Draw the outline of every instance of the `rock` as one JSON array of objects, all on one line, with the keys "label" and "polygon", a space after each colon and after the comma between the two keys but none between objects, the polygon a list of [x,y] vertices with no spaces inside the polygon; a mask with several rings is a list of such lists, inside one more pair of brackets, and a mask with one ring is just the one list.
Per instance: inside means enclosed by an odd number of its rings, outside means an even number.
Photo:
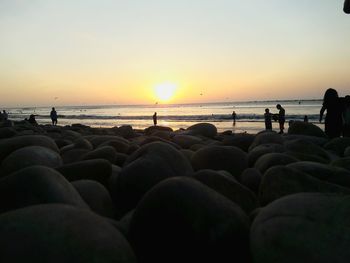
[{"label": "rock", "polygon": [[346,148],[350,146],[350,137],[338,137],[340,138],[335,138],[331,140],[327,143],[324,146],[325,149],[331,151],[335,153],[339,156],[343,156],[344,153]]},{"label": "rock", "polygon": [[226,136],[222,142],[223,142],[223,145],[228,146],[235,146],[246,152],[248,152],[248,150],[250,146],[254,140],[255,136],[250,134],[235,134],[237,135],[230,136]]},{"label": "rock", "polygon": [[116,138],[116,139],[111,140],[101,143],[98,147],[110,146],[114,148],[116,152],[121,153],[127,154],[129,151],[130,146],[128,142],[125,142],[125,140],[120,140]]},{"label": "rock", "polygon": [[254,193],[250,190],[236,181],[230,174],[226,175],[213,170],[200,170],[193,174],[191,177],[197,180],[226,197],[238,205],[248,214],[257,207],[257,199]]},{"label": "rock", "polygon": [[262,144],[257,146],[248,153],[248,163],[249,167],[253,167],[256,161],[262,156],[268,153],[281,153],[285,151],[285,149],[284,145],[271,143],[269,144]]},{"label": "rock", "polygon": [[189,131],[189,135],[201,135],[210,138],[214,138],[217,134],[217,129],[213,124],[207,123],[197,123],[187,128],[187,131]]},{"label": "rock", "polygon": [[60,155],[56,152],[48,148],[40,146],[28,146],[19,149],[13,152],[4,159],[1,166],[1,170],[3,174],[8,174],[30,166],[37,165],[45,166],[53,168],[57,167],[62,165],[62,160]]},{"label": "rock", "polygon": [[329,141],[328,140],[328,139],[324,137],[309,136],[305,135],[293,135],[287,134],[284,138],[285,141],[296,140],[305,140],[314,144],[319,145],[317,146],[322,146]]},{"label": "rock", "polygon": [[313,124],[308,122],[295,121],[291,123],[288,129],[288,134],[301,135],[313,136],[322,138],[326,137],[325,133],[322,130],[322,129],[317,126]]},{"label": "rock", "polygon": [[275,201],[264,208],[260,212],[256,217],[252,225],[250,239],[253,262],[259,263],[272,262],[283,262],[287,263],[304,262],[316,262],[320,263],[337,262],[348,262],[350,257],[348,233],[349,231],[350,197],[327,194],[311,193],[299,193],[301,194],[290,195]]},{"label": "rock", "polygon": [[146,135],[153,135],[154,132],[162,131],[169,132],[173,132],[173,129],[169,127],[159,126],[151,126],[149,127],[144,130]]},{"label": "rock", "polygon": [[206,169],[219,170],[224,170],[230,172],[234,177],[239,178],[240,174],[248,167],[248,163],[247,154],[240,149],[236,147],[232,146],[207,146],[195,152],[192,158],[192,163],[194,170]]},{"label": "rock", "polygon": [[84,155],[90,152],[89,150],[85,149],[74,149],[75,148],[65,151],[61,154],[64,164],[68,164],[81,161]]},{"label": "rock", "polygon": [[301,139],[297,139],[295,140],[290,140],[285,142],[284,144],[287,151],[309,155],[315,155],[325,160],[325,161],[329,161],[330,159],[328,153],[321,147],[307,140]]},{"label": "rock", "polygon": [[181,149],[180,151],[186,158],[190,163],[191,161],[192,157],[194,153],[193,151],[186,149]]},{"label": "rock", "polygon": [[74,181],[86,179],[87,180],[92,180],[96,181],[100,183],[106,187],[108,186],[108,182],[112,172],[112,168],[111,164],[107,161],[103,159],[95,159],[91,160],[88,160],[77,162],[70,164],[66,164],[55,169],[62,174],[68,181]]},{"label": "rock", "polygon": [[0,139],[4,139],[9,138],[16,136],[17,133],[13,128],[9,127],[3,127],[5,128],[0,128]]},{"label": "rock", "polygon": [[345,169],[344,169],[337,167],[333,167],[329,165],[322,164],[311,162],[299,162],[288,165],[288,167],[299,170],[300,171],[304,173],[308,174],[321,180],[327,181],[334,184],[337,184],[344,187],[349,187],[350,189],[350,172]]},{"label": "rock", "polygon": [[86,203],[90,207],[92,211],[102,216],[113,218],[115,214],[113,203],[110,194],[104,186],[98,182],[93,180],[80,180],[76,181],[73,181],[72,184]]},{"label": "rock", "polygon": [[[348,170],[349,172],[350,173],[350,157],[346,157],[344,158],[343,158],[336,160],[331,163],[331,165],[338,167],[340,167]],[[350,178],[350,174],[349,175]]]},{"label": "rock", "polygon": [[254,166],[257,169],[263,174],[270,168],[274,166],[281,165],[285,165],[299,161],[297,159],[291,156],[281,153],[269,153],[260,157],[256,162]]},{"label": "rock", "polygon": [[60,174],[56,171],[50,168],[41,166],[31,166],[5,177],[0,180],[0,213],[2,213],[24,207],[38,204],[55,203],[60,203],[67,204],[82,208],[88,209],[88,207],[73,186]]},{"label": "rock", "polygon": [[62,134],[63,138],[69,140],[74,141],[82,137],[83,136],[79,133],[75,131],[69,130],[64,130],[63,132],[62,130]]},{"label": "rock", "polygon": [[136,135],[132,127],[133,126],[127,125],[121,125],[123,126],[118,127],[120,128],[114,129],[115,134],[124,138],[132,138],[136,136]]},{"label": "rock", "polygon": [[60,139],[55,139],[55,142],[59,149],[60,149],[68,145],[73,144],[73,143],[71,140],[63,139],[58,138]]},{"label": "rock", "polygon": [[83,138],[79,138],[74,141],[74,148],[78,149],[82,149],[93,150],[93,146],[87,139]]},{"label": "rock", "polygon": [[116,159],[116,152],[114,148],[110,146],[104,146],[96,149],[87,153],[82,156],[82,160],[102,159],[104,159],[112,163],[112,164],[115,163]]},{"label": "rock", "polygon": [[118,221],[118,228],[123,234],[127,239],[128,241],[129,239],[129,231],[132,218],[135,210],[131,210]]},{"label": "rock", "polygon": [[329,160],[324,159],[316,155],[309,154],[305,154],[300,152],[291,152],[287,151],[289,152],[285,152],[285,154],[297,159],[300,161],[307,161],[319,163],[323,163],[325,164],[329,162]]},{"label": "rock", "polygon": [[[159,137],[154,136],[150,136],[148,137],[144,137],[141,143],[140,142],[140,146],[144,146],[144,145],[156,142],[161,142],[169,145],[172,146],[172,147],[177,149],[181,149],[182,148],[178,145],[170,141],[163,139]],[[140,138],[142,138],[141,136]]]},{"label": "rock", "polygon": [[20,263],[21,262],[36,262],[49,263],[56,262],[75,263],[98,262],[110,263],[115,262],[136,263],[136,258],[129,244],[119,231],[111,224],[101,217],[89,211],[75,208],[70,206],[60,204],[43,205],[33,206],[5,213],[0,216],[0,258],[2,262]]},{"label": "rock", "polygon": [[172,139],[172,141],[178,145],[182,148],[185,149],[189,149],[192,145],[199,144],[203,141],[199,138],[194,136],[188,135],[175,135]]},{"label": "rock", "polygon": [[129,234],[131,243],[140,262],[165,262],[169,263],[188,262],[248,262],[249,254],[248,242],[249,220],[243,211],[235,204],[213,190],[195,180],[183,177],[177,177],[161,182],[145,195],[137,207],[131,221]]},{"label": "rock", "polygon": [[256,147],[263,144],[283,144],[283,139],[281,135],[274,132],[265,131],[256,135],[253,142],[252,143],[249,148],[249,151],[251,151]]},{"label": "rock", "polygon": [[254,168],[249,168],[245,170],[244,171],[240,177],[240,182],[256,194],[258,193],[260,185],[262,178],[260,171]]},{"label": "rock", "polygon": [[26,136],[19,136],[7,139],[0,140],[0,162],[7,156],[14,151],[21,148],[28,146],[40,146],[48,148],[56,152],[60,152],[55,142],[50,138],[46,136],[36,135],[28,135]]},{"label": "rock", "polygon": [[112,187],[111,191],[112,197],[119,210],[123,213],[125,213],[136,207],[137,203],[146,192],[159,182],[170,177],[186,175],[193,171],[189,161],[177,150],[171,146],[160,142],[155,142],[143,146],[138,150],[129,156],[121,172],[118,177],[118,179]]},{"label": "rock", "polygon": [[109,141],[113,141],[116,140],[120,142],[123,142],[128,145],[129,141],[119,136],[113,135],[96,135],[89,138],[86,138],[90,141],[94,147],[95,148],[96,148],[101,144]]},{"label": "rock", "polygon": [[350,189],[341,186],[317,179],[317,178],[289,167],[283,166],[276,166],[271,168],[264,174],[260,187],[259,200],[261,205],[266,205],[277,199],[290,194],[305,192],[334,193],[345,194],[350,195]]},{"label": "rock", "polygon": [[347,146],[344,152],[344,157],[350,157],[350,145],[348,148]]}]

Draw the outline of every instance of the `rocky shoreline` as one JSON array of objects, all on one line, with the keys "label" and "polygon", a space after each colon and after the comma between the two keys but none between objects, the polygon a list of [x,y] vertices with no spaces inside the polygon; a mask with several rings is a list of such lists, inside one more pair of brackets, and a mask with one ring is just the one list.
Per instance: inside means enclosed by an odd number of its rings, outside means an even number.
[{"label": "rocky shoreline", "polygon": [[206,123],[196,124],[188,128],[175,131],[167,127],[153,126],[143,130],[136,130],[129,126],[109,128],[93,128],[78,124],[69,126],[33,125],[26,122],[0,122],[0,262],[7,262],[231,262],[350,262],[349,220],[350,208],[350,138],[328,139],[320,128],[310,123],[298,122],[291,123],[287,135],[264,131],[257,134],[234,134],[230,131],[219,133],[214,125]]}]

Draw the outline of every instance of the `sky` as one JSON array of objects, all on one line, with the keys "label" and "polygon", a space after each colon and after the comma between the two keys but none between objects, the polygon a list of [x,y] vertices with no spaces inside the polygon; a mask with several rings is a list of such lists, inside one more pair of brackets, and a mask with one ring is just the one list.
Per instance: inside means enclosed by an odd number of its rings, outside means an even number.
[{"label": "sky", "polygon": [[342,97],[350,92],[350,16],[342,13],[343,0],[248,0],[76,0],[0,0],[0,107],[67,105],[153,104],[163,97],[154,90],[172,86],[173,90],[166,103],[213,102],[288,99],[309,99],[322,98],[326,88],[335,88]]}]

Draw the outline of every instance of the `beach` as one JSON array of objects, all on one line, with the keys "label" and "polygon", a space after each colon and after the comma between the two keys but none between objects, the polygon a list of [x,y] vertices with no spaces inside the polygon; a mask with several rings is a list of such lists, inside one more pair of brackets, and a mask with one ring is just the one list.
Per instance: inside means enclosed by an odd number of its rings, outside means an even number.
[{"label": "beach", "polygon": [[[1,240],[7,240],[0,257],[6,262],[35,261],[43,257],[50,261],[54,253],[61,262],[88,262],[92,258],[97,262],[308,262],[316,255],[323,259],[316,262],[330,262],[341,243],[342,259],[348,258],[347,216],[350,212],[350,138],[328,139],[321,128],[311,123],[294,121],[282,135],[272,131],[261,130],[257,133],[237,133],[230,129],[221,131],[211,123],[195,123],[185,128],[175,130],[166,126],[149,126],[143,129],[135,128],[130,125],[100,128],[77,124],[63,126],[33,125],[25,121],[8,121],[0,122],[0,232]],[[23,252],[13,261],[13,248]],[[326,250],[318,250],[326,245]]]}]

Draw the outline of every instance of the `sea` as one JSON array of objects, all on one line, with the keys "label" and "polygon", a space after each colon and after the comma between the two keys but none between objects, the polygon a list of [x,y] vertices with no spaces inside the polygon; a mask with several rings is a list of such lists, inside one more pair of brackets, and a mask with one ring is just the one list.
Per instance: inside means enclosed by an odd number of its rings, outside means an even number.
[{"label": "sea", "polygon": [[[204,122],[213,124],[221,131],[230,130],[235,133],[256,133],[265,129],[264,120],[264,113],[266,108],[269,108],[271,113],[279,113],[275,106],[280,103],[286,112],[286,128],[287,130],[289,121],[303,121],[306,114],[308,121],[317,125],[324,129],[323,124],[319,124],[319,114],[322,104],[322,100],[271,100],[269,101],[254,101],[232,102],[205,103],[187,104],[174,104],[134,105],[106,105],[84,106],[59,106],[55,107],[58,114],[58,125],[70,125],[78,123],[94,127],[100,127],[105,128],[126,125],[130,125],[136,129],[143,129],[153,125],[152,115],[157,111],[158,121],[158,125],[171,127],[175,130],[182,128],[186,128],[196,123],[200,123]],[[5,109],[9,112],[9,118],[15,121],[27,119],[31,113],[36,115],[36,119],[39,124],[51,124],[50,115],[51,107],[18,107]],[[273,129],[278,131],[278,122],[273,122]],[[233,123],[232,116],[234,110],[236,114],[236,123]]]}]

